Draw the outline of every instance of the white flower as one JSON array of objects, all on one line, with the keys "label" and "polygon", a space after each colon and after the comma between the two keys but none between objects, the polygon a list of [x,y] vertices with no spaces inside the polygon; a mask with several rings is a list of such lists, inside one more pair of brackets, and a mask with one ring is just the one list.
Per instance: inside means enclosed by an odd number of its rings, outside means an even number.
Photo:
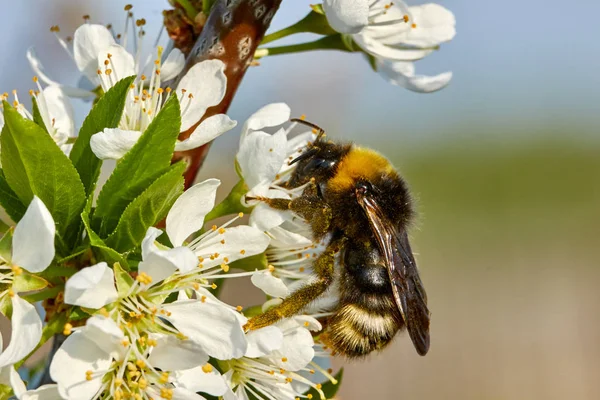
[{"label": "white flower", "polygon": [[323,6],[330,24],[333,28],[342,33],[350,34],[354,42],[364,51],[376,58],[376,67],[383,77],[393,84],[418,92],[430,92],[441,89],[448,84],[452,75],[448,72],[432,77],[415,75],[412,62],[423,58],[439,48],[440,44],[450,41],[455,35],[455,17],[448,9],[436,4],[427,4],[409,7],[401,0],[392,2],[380,0],[325,0]]},{"label": "white flower", "polygon": [[[310,317],[303,316],[287,319],[270,326],[251,332],[247,335],[249,344],[247,352],[243,358],[232,360],[225,364],[225,376],[231,388],[223,397],[225,400],[246,399],[251,395],[259,399],[294,399],[302,396],[305,390],[313,386],[321,395],[321,399],[325,398],[318,385],[305,377],[301,373],[314,374],[315,363],[312,361],[315,354],[313,339],[309,329],[318,331],[322,328],[318,321]],[[299,387],[294,383],[302,383]]]},{"label": "white flower", "polygon": [[[59,86],[53,85],[48,86],[42,89],[36,76],[32,79],[36,83],[38,90],[36,91],[31,90],[29,94],[36,99],[40,115],[45,128],[53,139],[65,154],[69,154],[72,145],[67,141],[76,137],[73,113],[73,108],[68,98],[65,93]],[[23,103],[20,103],[16,91],[13,91],[14,100],[13,105],[20,114],[24,117],[33,120],[33,113],[26,109]],[[0,100],[8,100],[8,94],[6,93],[0,96]],[[0,120],[0,130],[4,123],[3,116]]]},{"label": "white flower", "polygon": [[6,368],[27,356],[36,346],[41,338],[42,330],[42,322],[34,306],[18,296],[22,278],[25,274],[24,270],[34,273],[42,272],[48,267],[55,255],[54,243],[55,225],[51,215],[44,204],[38,197],[34,196],[24,215],[15,227],[12,239],[12,254],[10,260],[2,260],[0,267],[0,281],[3,287],[0,298],[9,296],[12,306],[12,326],[11,339],[8,346],[0,355],[0,368]]}]

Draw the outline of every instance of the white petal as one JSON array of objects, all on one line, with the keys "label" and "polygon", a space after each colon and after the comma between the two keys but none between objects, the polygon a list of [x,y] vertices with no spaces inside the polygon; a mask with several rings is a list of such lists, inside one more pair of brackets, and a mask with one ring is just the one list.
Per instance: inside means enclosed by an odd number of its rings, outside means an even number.
[{"label": "white petal", "polygon": [[272,181],[278,173],[287,157],[286,144],[287,140],[284,129],[282,129],[273,135],[260,131],[253,132],[249,133],[241,144],[240,148],[236,157],[247,185],[251,188],[264,181]]},{"label": "white petal", "polygon": [[289,295],[289,290],[282,280],[278,278],[273,276],[269,270],[262,270],[254,273],[251,278],[252,283],[258,288],[262,290],[266,294],[273,297],[278,297],[283,298]]},{"label": "white petal", "polygon": [[[185,75],[178,84],[176,92],[180,99],[182,114],[181,131],[185,131],[198,122],[204,114],[207,108],[218,104],[223,99],[226,89],[227,79],[224,73],[225,64],[219,60],[207,60],[194,65]],[[186,89],[185,95],[181,95],[181,89]],[[188,95],[192,95],[191,99]]]},{"label": "white petal", "polygon": [[84,268],[76,273],[68,279],[65,288],[64,300],[66,304],[70,304],[88,308],[98,309],[116,300],[118,296],[114,281],[114,275],[113,271],[104,261],[95,265]]},{"label": "white petal", "polygon": [[123,332],[112,319],[97,315],[89,318],[86,322],[86,326],[81,331],[88,339],[95,343],[96,346],[101,349],[115,359],[121,360],[127,350],[122,346],[122,342],[125,337]]},{"label": "white petal", "polygon": [[324,0],[323,7],[327,18],[332,28],[341,33],[357,33],[368,24],[369,10],[369,1],[365,0]]},{"label": "white petal", "polygon": [[[203,302],[213,304],[230,309],[230,310],[234,310],[234,307],[222,301],[212,294],[208,289],[200,287],[198,290],[195,290],[197,300],[198,299],[202,299]],[[242,326],[246,324],[248,320],[243,314],[236,311],[234,313],[239,322]]]},{"label": "white petal", "polygon": [[16,363],[28,355],[36,346],[41,338],[42,328],[42,322],[34,306],[22,299],[17,294],[11,298],[13,310],[11,319],[12,327],[10,342],[5,350],[0,355],[0,368]]},{"label": "white petal", "polygon": [[[288,319],[277,324],[284,333],[283,345],[281,349],[273,351],[273,359],[278,367],[291,371],[296,371],[305,367],[314,357],[314,351],[313,347],[314,343],[311,333],[306,329],[297,325],[293,319]],[[295,324],[296,328],[292,329]],[[287,361],[283,361],[284,357]]]},{"label": "white petal", "polygon": [[175,147],[175,151],[183,151],[196,148],[211,141],[222,134],[234,128],[237,124],[237,122],[232,120],[225,114],[218,114],[208,118],[195,128],[190,137],[182,141],[177,141]]},{"label": "white petal", "polygon": [[[109,82],[111,87],[122,79],[136,74],[135,63],[133,56],[124,48],[117,44],[113,44],[99,51],[97,55],[97,69],[103,72],[108,68],[112,71],[110,75],[110,79],[106,79],[105,82]],[[105,65],[105,61],[109,61],[109,65]]]},{"label": "white petal", "polygon": [[191,234],[202,228],[206,214],[214,207],[217,189],[221,182],[217,179],[208,179],[191,187],[182,194],[175,202],[169,212],[166,219],[166,230],[170,240],[174,246],[181,246],[186,238]]},{"label": "white petal", "polygon": [[392,84],[403,87],[412,91],[424,93],[430,93],[442,89],[448,85],[452,77],[452,72],[446,72],[434,76],[416,75],[414,69],[414,65],[409,62],[378,61],[377,64],[378,71],[382,77]]},{"label": "white petal", "polygon": [[146,236],[143,240],[142,245],[143,261],[140,262],[138,268],[140,273],[145,273],[152,278],[152,284],[159,282],[173,274],[178,269],[183,272],[187,272],[197,267],[198,261],[193,252],[188,247],[176,247],[172,249],[164,250],[158,248],[154,242],[156,238],[163,232],[153,227],[148,229]]},{"label": "white petal", "polygon": [[160,72],[161,81],[167,81],[172,79],[176,77],[183,69],[185,65],[185,56],[179,49],[175,48],[169,54],[166,59],[162,64]]},{"label": "white petal", "polygon": [[91,149],[98,158],[103,160],[108,159],[113,159],[117,160],[123,157],[138,141],[142,133],[139,131],[124,130],[117,128],[106,128],[102,131],[91,136],[90,143]]},{"label": "white petal", "polygon": [[50,213],[42,201],[36,196],[34,196],[24,215],[15,228],[12,241],[13,246],[12,253],[12,262],[17,265],[31,272],[40,272],[46,269],[54,258],[55,252],[54,244],[55,230],[55,223]]},{"label": "white petal", "polygon": [[246,335],[248,342],[248,348],[245,355],[247,357],[253,358],[265,356],[282,347],[283,343],[283,333],[277,326],[268,326],[260,329],[251,331]]},{"label": "white petal", "polygon": [[[254,208],[250,216],[249,223],[251,225],[262,231],[268,231],[273,228],[281,225],[285,221],[290,219],[294,216],[293,212],[286,210],[277,210],[269,206],[264,202],[259,202]],[[280,190],[269,189],[266,193],[257,193],[256,187],[247,193],[246,197],[251,197],[257,195],[274,199],[290,199],[290,195]]]},{"label": "white petal", "polygon": [[[85,400],[91,399],[102,386],[102,379],[103,375],[97,372],[107,370],[111,363],[111,358],[109,354],[97,347],[95,343],[89,339],[81,332],[75,332],[68,337],[53,357],[50,367],[50,373],[51,377],[58,385],[58,389],[61,396],[72,399]],[[86,380],[86,371],[93,371],[92,380]]]},{"label": "white petal", "polygon": [[440,5],[431,3],[422,5],[409,7],[409,9],[415,24],[416,28],[408,30],[406,36],[397,39],[403,44],[420,47],[427,47],[436,46],[442,43],[452,40],[456,33],[455,26],[456,21],[452,12]]},{"label": "white petal", "polygon": [[164,318],[171,322],[174,326],[191,340],[198,344],[211,356],[221,360],[225,360],[242,357],[246,352],[247,344],[243,330],[235,312],[229,309],[215,304],[193,300],[164,304],[163,309],[169,313]]},{"label": "white petal", "polygon": [[98,54],[106,50],[110,46],[116,43],[112,35],[106,27],[102,25],[90,24],[83,24],[75,31],[73,45],[74,56],[77,67],[82,72],[93,82],[97,82]]},{"label": "white petal", "polygon": [[321,330],[322,328],[322,324],[316,319],[315,318],[308,315],[299,315],[294,317],[294,320],[300,324],[302,326],[306,327],[308,330],[317,332]]},{"label": "white petal", "polygon": [[24,393],[20,400],[62,400],[63,398],[60,394],[58,389],[58,385],[54,384],[48,384],[40,387],[34,390],[30,390]]},{"label": "white petal", "polygon": [[7,367],[0,368],[0,384],[6,385],[11,387],[15,396],[19,399],[27,399],[27,397],[22,397],[27,390],[25,384],[13,366],[5,366]]},{"label": "white petal", "polygon": [[[269,237],[261,231],[253,227],[241,225],[231,228],[226,228],[224,233],[214,235],[200,242],[198,246],[194,250],[195,255],[206,258],[203,262],[204,266],[207,267],[222,263],[224,258],[228,258],[228,264],[239,259],[262,253],[269,244]],[[214,260],[208,258],[215,253],[219,253],[219,258]]]},{"label": "white petal", "polygon": [[153,349],[148,360],[151,365],[164,371],[169,371],[186,370],[208,362],[209,356],[203,351],[202,347],[190,340],[181,340],[171,335],[154,334],[150,337],[156,340],[157,344]]},{"label": "white petal", "polygon": [[47,127],[49,130],[53,127],[59,134],[63,134],[67,137],[72,137],[76,136],[73,118],[74,113],[73,108],[65,92],[59,86],[48,86],[43,90],[43,94],[46,104],[51,122],[51,125]]},{"label": "white petal", "polygon": [[193,392],[202,392],[207,393],[213,396],[222,396],[227,391],[228,386],[225,380],[219,372],[214,369],[210,372],[207,373],[202,370],[202,366],[177,372],[175,376],[176,378],[176,386],[180,386]]},{"label": "white petal", "polygon": [[291,113],[290,107],[284,103],[272,103],[263,107],[249,117],[243,127],[240,139],[240,144],[244,141],[246,136],[249,131],[261,130],[264,128],[277,126],[289,121]]},{"label": "white petal", "polygon": [[435,50],[431,48],[425,49],[417,49],[398,47],[391,45],[387,45],[378,39],[368,35],[368,32],[362,32],[353,36],[354,41],[366,52],[378,58],[400,61],[415,61],[424,58]]}]

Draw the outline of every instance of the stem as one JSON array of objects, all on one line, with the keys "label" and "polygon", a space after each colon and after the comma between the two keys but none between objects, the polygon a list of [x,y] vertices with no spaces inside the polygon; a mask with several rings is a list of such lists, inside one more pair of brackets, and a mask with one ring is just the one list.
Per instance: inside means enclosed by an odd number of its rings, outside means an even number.
[{"label": "stem", "polygon": [[[267,48],[260,48],[261,56],[268,56],[295,53],[316,50],[337,50],[351,52],[351,50],[347,48],[342,39],[341,35],[338,34],[325,37],[312,42]],[[267,52],[263,55],[262,52]]]},{"label": "stem", "polygon": [[281,30],[265,36],[261,44],[265,44],[288,36],[297,33],[306,33],[308,32],[323,35],[332,35],[338,33],[330,27],[324,15],[318,13],[314,11],[312,11],[301,20]]},{"label": "stem", "polygon": [[295,29],[295,25],[290,26],[278,31],[265,36],[260,44],[263,45],[271,42],[288,36],[296,33],[300,33],[301,32]]},{"label": "stem", "polygon": [[[247,0],[236,2],[224,0],[217,0],[212,7],[210,14],[186,62],[186,66],[179,76],[179,80],[194,65],[202,61],[210,59],[219,59],[225,63],[225,74],[227,78],[227,89],[224,97],[220,104],[209,108],[201,120],[185,132],[181,133],[179,139],[183,140],[189,137],[200,122],[209,117],[218,114],[225,113],[229,107],[249,65],[253,60],[253,56],[282,0],[264,0],[259,2]],[[183,159],[187,160],[189,165],[185,175],[185,184],[188,189],[193,183],[198,171],[207,155],[210,147],[210,142],[199,148],[182,152],[176,152],[173,158],[173,162]],[[217,49],[223,49],[217,53]]]},{"label": "stem", "polygon": [[198,12],[194,7],[189,1],[190,0],[176,0],[176,1],[185,11],[188,17],[193,21],[195,18]]}]

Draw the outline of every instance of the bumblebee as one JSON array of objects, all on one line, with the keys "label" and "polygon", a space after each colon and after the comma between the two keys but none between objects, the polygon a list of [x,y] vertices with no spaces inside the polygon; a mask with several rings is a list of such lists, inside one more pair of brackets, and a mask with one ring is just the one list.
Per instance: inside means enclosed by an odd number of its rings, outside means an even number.
[{"label": "bumblebee", "polygon": [[413,216],[412,202],[405,182],[387,159],[375,151],[350,144],[341,144],[324,140],[324,131],[314,124],[296,119],[294,121],[313,127],[318,131],[317,139],[289,164],[298,164],[286,185],[291,188],[307,185],[301,195],[293,200],[258,198],[274,208],[291,210],[305,219],[310,225],[315,242],[330,237],[326,249],[313,262],[313,270],[318,279],[294,292],[279,305],[249,320],[245,331],[260,328],[297,313],[326,291],[337,275],[339,280],[339,304],[326,322],[323,341],[337,352],[351,358],[357,358],[386,347],[400,330],[406,329],[419,355],[426,355],[430,344],[429,332],[430,314],[427,305],[427,298],[407,236],[407,229]]}]

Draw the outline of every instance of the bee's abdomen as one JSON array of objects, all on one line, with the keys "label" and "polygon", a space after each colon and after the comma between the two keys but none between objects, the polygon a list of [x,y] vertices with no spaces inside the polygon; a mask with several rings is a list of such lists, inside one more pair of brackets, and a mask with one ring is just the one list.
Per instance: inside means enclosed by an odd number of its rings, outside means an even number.
[{"label": "bee's abdomen", "polygon": [[350,357],[358,357],[365,356],[375,350],[380,350],[390,343],[393,338],[400,328],[398,320],[392,312],[385,313],[381,313],[355,303],[343,304],[339,309],[331,318],[328,325],[327,342],[335,351]]}]

